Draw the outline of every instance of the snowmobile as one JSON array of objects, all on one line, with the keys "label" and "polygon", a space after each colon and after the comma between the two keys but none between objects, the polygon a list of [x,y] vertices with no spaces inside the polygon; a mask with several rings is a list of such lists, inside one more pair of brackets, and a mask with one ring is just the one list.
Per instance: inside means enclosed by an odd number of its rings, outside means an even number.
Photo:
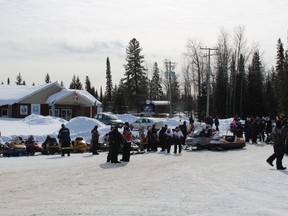
[{"label": "snowmobile", "polygon": [[98,150],[101,151],[109,151],[109,133],[106,133],[103,138],[104,141],[100,143],[99,141]]},{"label": "snowmobile", "polygon": [[246,145],[245,139],[243,137],[239,137],[235,135],[222,135],[222,136],[218,134],[217,136],[214,136],[210,142],[210,149],[221,150],[236,149],[240,149],[245,147]]},{"label": "snowmobile", "polygon": [[[138,154],[136,153],[140,154],[145,153],[144,146],[143,142],[142,144],[140,138],[138,136],[134,136],[134,134],[132,137],[131,150],[134,155],[134,153]],[[141,148],[142,146],[142,150]]]},{"label": "snowmobile", "polygon": [[4,157],[6,153],[7,154],[9,150],[9,148],[6,142],[5,144],[1,138],[0,139],[0,156],[2,154]]},{"label": "snowmobile", "polygon": [[9,149],[7,153],[6,152],[4,156],[20,156],[25,155],[25,156],[27,155],[26,148],[25,144],[24,143],[22,138],[18,136],[17,136],[11,141],[12,142],[8,145]]},{"label": "snowmobile", "polygon": [[87,145],[85,141],[82,137],[77,137],[76,139],[72,141],[73,151],[75,153],[84,153],[87,149]]},{"label": "snowmobile", "polygon": [[42,145],[42,154],[45,155],[51,154],[52,155],[56,153],[61,153],[61,149],[59,143],[58,143],[56,138],[48,136],[47,137],[43,144]]},{"label": "snowmobile", "polygon": [[36,141],[35,137],[31,135],[32,136],[29,136],[27,140],[25,142],[26,150],[28,155],[32,156],[36,153],[34,152],[42,152],[42,146],[37,142],[39,141]]},{"label": "snowmobile", "polygon": [[[132,154],[140,152],[140,148],[138,144],[139,141],[140,143],[140,140],[133,136],[132,135],[131,149],[130,147],[131,154]],[[104,139],[104,141],[99,147],[100,150],[109,150],[109,133],[108,133],[103,137]],[[123,146],[122,144],[120,147],[119,153],[122,154],[122,150]]]},{"label": "snowmobile", "polygon": [[184,149],[188,149],[190,146],[192,150],[193,149],[195,148],[198,150],[205,149],[209,149],[210,147],[210,142],[214,136],[219,132],[217,131],[212,131],[212,129],[208,127],[205,128],[199,127],[189,134],[188,135],[185,141],[186,148]]}]

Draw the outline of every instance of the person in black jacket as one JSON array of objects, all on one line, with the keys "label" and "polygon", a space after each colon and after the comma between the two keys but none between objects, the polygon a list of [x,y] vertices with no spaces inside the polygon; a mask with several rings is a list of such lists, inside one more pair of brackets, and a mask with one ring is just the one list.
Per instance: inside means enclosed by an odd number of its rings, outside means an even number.
[{"label": "person in black jacket", "polygon": [[165,151],[165,142],[166,136],[165,138],[165,133],[167,129],[168,128],[163,126],[159,132],[159,142],[161,149],[161,151]]},{"label": "person in black jacket", "polygon": [[111,126],[111,130],[109,133],[109,152],[107,158],[107,162],[116,163],[120,163],[122,162],[118,161],[118,156],[120,148],[120,146],[123,142],[122,134],[118,131],[118,127],[113,125]]},{"label": "person in black jacket", "polygon": [[179,126],[180,129],[183,135],[184,136],[180,139],[182,140],[180,141],[182,145],[185,145],[185,141],[188,133],[186,122],[185,120],[182,125]]},{"label": "person in black jacket", "polygon": [[173,133],[170,128],[167,128],[167,130],[164,135],[165,137],[165,146],[167,150],[167,153],[170,154],[171,145],[173,141]]},{"label": "person in black jacket", "polygon": [[274,149],[274,153],[265,161],[272,166],[273,166],[273,162],[276,158],[276,166],[277,170],[283,170],[287,168],[285,167],[283,167],[282,162],[283,156],[284,158],[285,144],[285,140],[287,137],[287,130],[283,127],[282,126],[281,121],[277,120],[279,121],[276,121],[276,125],[273,131],[272,130],[272,135],[274,143],[273,147]]},{"label": "person in black jacket", "polygon": [[216,131],[219,131],[219,120],[217,115],[214,120],[215,125],[216,129]]},{"label": "person in black jacket", "polygon": [[91,151],[93,155],[99,155],[98,150],[99,141],[99,137],[98,126],[96,125],[91,131],[91,137],[92,135],[91,139],[90,150]]},{"label": "person in black jacket", "polygon": [[71,143],[70,132],[68,128],[63,124],[62,124],[60,129],[58,135],[59,142],[61,146],[61,156],[65,156],[66,153],[69,157],[70,156],[71,146],[70,148]]}]

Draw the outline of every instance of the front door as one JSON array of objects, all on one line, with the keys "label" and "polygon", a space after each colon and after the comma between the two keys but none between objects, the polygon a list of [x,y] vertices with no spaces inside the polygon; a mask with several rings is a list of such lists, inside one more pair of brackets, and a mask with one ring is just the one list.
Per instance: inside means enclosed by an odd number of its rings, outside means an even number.
[{"label": "front door", "polygon": [[70,109],[62,109],[61,112],[61,118],[62,118],[68,121],[72,118],[72,110]]}]

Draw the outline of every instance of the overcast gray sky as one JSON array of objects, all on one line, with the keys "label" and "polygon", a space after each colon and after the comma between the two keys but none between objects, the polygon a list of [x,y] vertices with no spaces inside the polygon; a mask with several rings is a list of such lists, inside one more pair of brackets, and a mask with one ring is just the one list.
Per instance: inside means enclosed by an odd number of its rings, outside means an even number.
[{"label": "overcast gray sky", "polygon": [[88,0],[0,0],[0,68],[1,72],[0,81],[6,83],[8,76],[13,84],[19,72],[28,85],[33,83],[42,84],[47,73],[49,73],[52,81],[63,81],[65,86],[68,87],[74,74],[79,76],[84,84],[85,76],[89,76],[93,86],[97,88],[101,85],[105,88],[106,57],[110,58],[113,82],[117,84],[124,73],[124,67],[126,54],[125,49],[132,38],[136,38],[139,42],[148,67],[157,61],[161,68],[164,59],[169,59],[178,63],[176,71],[180,73],[181,69],[182,55],[185,51],[185,45],[189,39],[198,38],[205,46],[214,46],[221,27],[231,33],[239,25],[245,26],[245,32],[249,45],[257,43],[263,53],[263,62],[270,68],[275,62],[277,39],[281,38],[286,50],[287,41],[288,1],[284,0],[172,0]]}]

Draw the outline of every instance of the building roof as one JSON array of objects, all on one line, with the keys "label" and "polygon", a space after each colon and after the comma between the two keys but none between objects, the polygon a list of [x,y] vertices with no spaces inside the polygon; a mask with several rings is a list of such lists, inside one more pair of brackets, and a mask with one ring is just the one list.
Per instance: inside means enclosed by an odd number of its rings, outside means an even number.
[{"label": "building roof", "polygon": [[169,105],[170,103],[170,101],[151,101],[151,103],[157,106],[158,105]]},{"label": "building roof", "polygon": [[47,83],[40,85],[35,86],[15,85],[0,85],[0,106],[5,105],[10,105],[16,103],[17,103],[22,100],[45,89],[53,85],[56,85],[61,86],[56,82],[52,83]]},{"label": "building roof", "polygon": [[99,101],[89,93],[87,91],[83,90],[66,89],[62,87],[56,82],[53,83],[47,83],[40,85],[35,86],[13,85],[0,85],[0,106],[7,105],[11,105],[15,103],[18,103],[29,97],[38,93],[54,85],[56,85],[59,87],[60,91],[49,96],[46,101],[46,104],[50,104],[50,105],[67,97],[72,95],[76,98],[80,98],[84,100],[86,102],[85,103],[98,106],[103,104]]},{"label": "building roof", "polygon": [[78,97],[80,97],[87,101],[89,104],[98,106],[101,105],[102,105],[102,103],[96,99],[96,98],[86,91],[85,90],[67,89],[62,89],[61,91],[52,95],[47,99],[46,103],[51,105],[54,103],[56,103],[61,100],[69,96],[74,95],[72,96],[78,99]]}]

